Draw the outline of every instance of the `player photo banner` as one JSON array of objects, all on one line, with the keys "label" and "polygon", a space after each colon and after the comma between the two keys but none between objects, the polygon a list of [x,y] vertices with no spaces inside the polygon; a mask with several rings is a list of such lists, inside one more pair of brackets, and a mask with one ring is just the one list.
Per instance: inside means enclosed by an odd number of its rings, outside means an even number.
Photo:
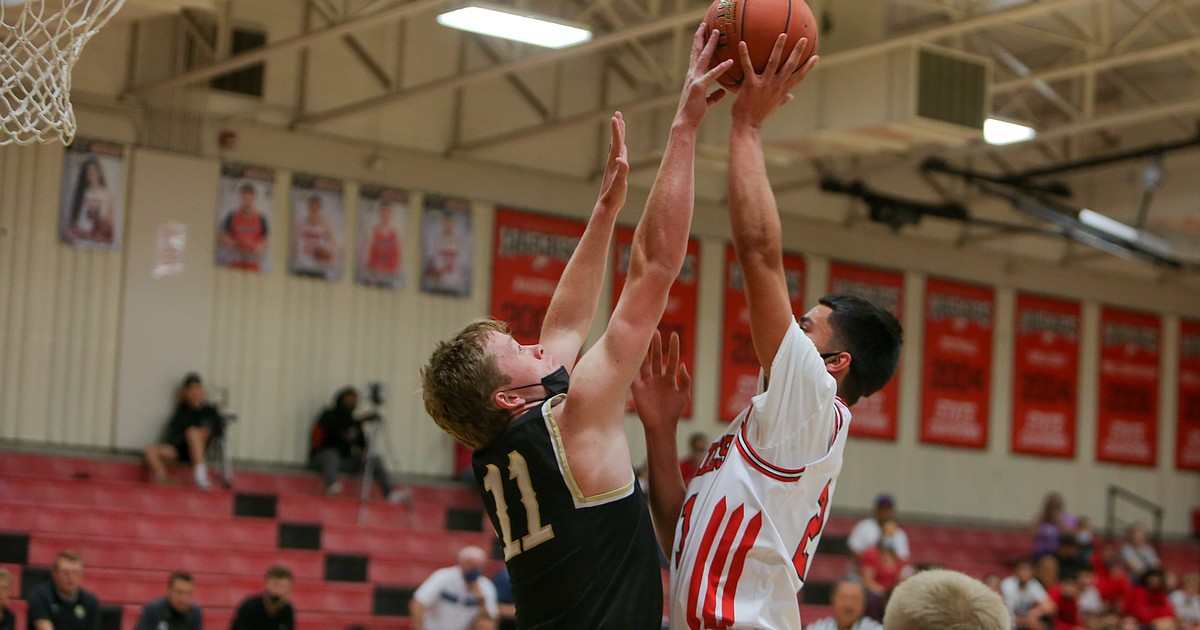
[{"label": "player photo banner", "polygon": [[472,276],[472,221],[470,200],[426,194],[423,205],[421,227],[422,258],[421,291],[463,297],[470,295]]},{"label": "player photo banner", "polygon": [[1101,312],[1101,328],[1097,450],[1096,455],[1098,461],[1148,466],[1156,465],[1158,395],[1160,348],[1160,321],[1157,316],[1106,308]]},{"label": "player photo banner", "polygon": [[272,215],[275,175],[274,170],[269,168],[223,163],[220,177],[217,216],[218,223],[216,255],[217,265],[250,271],[260,272],[268,270],[270,259],[270,219]]},{"label": "player photo banner", "polygon": [[124,204],[124,151],[121,144],[76,138],[65,150],[61,186],[59,232],[62,242],[78,247],[105,250],[120,250]]},{"label": "player photo banner", "polygon": [[[721,380],[718,416],[723,421],[731,421],[748,406],[757,389],[760,365],[751,337],[748,305],[743,274],[733,246],[727,244],[725,259],[725,279],[721,363]],[[799,318],[805,312],[804,301],[805,263],[801,256],[784,253],[783,258],[786,280],[793,313]]]},{"label": "player photo banner", "polygon": [[[680,357],[694,377],[700,246],[697,240],[689,238],[685,259],[679,275],[670,289],[666,308],[659,325],[665,348],[669,341],[670,332],[677,332],[681,341]],[[612,294],[612,305],[614,309],[626,282],[634,233],[631,228],[618,228],[615,235],[616,255],[613,260],[614,268]],[[692,406],[690,402],[684,411],[684,417],[691,418]]]},{"label": "player photo banner", "polygon": [[292,218],[292,235],[289,260],[289,271],[296,275],[326,280],[338,280],[342,275],[345,246],[345,231],[343,185],[342,180],[305,174],[295,174],[292,179],[291,194]]},{"label": "player photo banner", "polygon": [[[898,320],[903,321],[903,298],[904,276],[897,272],[858,266],[834,261],[830,264],[829,281],[829,292],[856,295],[892,312]],[[850,430],[852,436],[894,441],[897,435],[901,366],[898,366],[895,375],[881,390],[861,400],[855,405]]]},{"label": "player photo banner", "polygon": [[920,438],[922,442],[980,449],[986,448],[988,437],[989,393],[994,307],[993,292],[990,288],[930,278],[926,289]]},{"label": "player photo banner", "polygon": [[364,184],[360,186],[357,210],[357,240],[355,272],[355,279],[359,284],[391,289],[403,289],[405,285],[405,271],[402,245],[408,233],[409,193],[404,190]]},{"label": "player photo banner", "polygon": [[1016,308],[1014,372],[1013,377],[1013,418],[1010,447],[1012,452],[1042,456],[1071,458],[1075,457],[1076,431],[1077,378],[1079,357],[1080,308],[1078,304],[1034,295],[1018,294]]},{"label": "player photo banner", "polygon": [[1179,367],[1178,416],[1176,447],[1176,467],[1182,470],[1200,471],[1200,321],[1183,320],[1181,324]]},{"label": "player photo banner", "polygon": [[586,227],[582,222],[502,208],[497,208],[493,243],[492,288],[490,312],[492,316],[508,322],[514,338],[523,343],[537,343],[543,320],[558,282]]}]

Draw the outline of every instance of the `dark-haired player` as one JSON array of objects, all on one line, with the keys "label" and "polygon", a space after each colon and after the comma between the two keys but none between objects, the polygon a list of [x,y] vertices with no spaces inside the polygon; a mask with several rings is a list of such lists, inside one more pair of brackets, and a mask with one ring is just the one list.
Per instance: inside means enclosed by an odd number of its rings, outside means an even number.
[{"label": "dark-haired player", "polygon": [[753,344],[763,370],[759,393],[717,441],[685,491],[676,462],[675,427],[689,391],[675,382],[679,367],[675,343],[665,370],[660,367],[657,344],[634,387],[635,402],[647,434],[651,478],[650,499],[660,541],[671,562],[670,618],[671,628],[802,627],[796,599],[821,535],[840,468],[850,420],[849,405],[881,388],[894,375],[903,333],[894,315],[860,298],[846,295],[827,295],[797,323],[791,309],[782,260],[781,224],[766,172],[761,139],[763,121],[791,98],[789,93],[815,65],[816,57],[801,65],[803,38],[786,61],[781,60],[785,38],[781,35],[762,74],[755,73],[743,43],[740,50],[745,77],[733,106],[730,148],[729,191],[732,237],[745,278]]}]

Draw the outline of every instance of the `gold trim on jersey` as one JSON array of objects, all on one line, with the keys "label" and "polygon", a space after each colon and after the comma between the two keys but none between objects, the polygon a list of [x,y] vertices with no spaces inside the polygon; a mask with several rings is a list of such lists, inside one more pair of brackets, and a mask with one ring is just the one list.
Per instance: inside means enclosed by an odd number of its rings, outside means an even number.
[{"label": "gold trim on jersey", "polygon": [[591,496],[585,496],[577,484],[571,471],[566,451],[558,425],[553,416],[553,406],[557,403],[559,398],[565,398],[566,394],[560,394],[543,403],[543,414],[547,428],[553,444],[557,461],[564,480],[572,495],[573,501],[576,508],[598,506],[619,500],[632,494],[636,480],[630,468],[630,480],[626,485],[616,489]]}]

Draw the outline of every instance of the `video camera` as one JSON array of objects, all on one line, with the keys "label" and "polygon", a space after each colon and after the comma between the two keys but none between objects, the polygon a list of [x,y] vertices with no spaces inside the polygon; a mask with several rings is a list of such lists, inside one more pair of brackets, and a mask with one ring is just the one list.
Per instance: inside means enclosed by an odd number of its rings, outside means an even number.
[{"label": "video camera", "polygon": [[378,407],[384,405],[386,401],[383,384],[380,382],[373,382],[368,382],[368,397],[372,404]]}]

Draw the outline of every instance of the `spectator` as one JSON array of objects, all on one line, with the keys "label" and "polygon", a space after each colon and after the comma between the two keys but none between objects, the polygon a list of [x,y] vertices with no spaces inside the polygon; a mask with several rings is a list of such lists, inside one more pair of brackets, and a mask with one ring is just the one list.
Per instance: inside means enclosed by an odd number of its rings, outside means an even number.
[{"label": "spectator", "polygon": [[936,569],[921,572],[899,584],[889,602],[883,620],[884,630],[937,630],[958,629],[985,630],[1008,630],[1012,627],[1009,613],[1000,597],[980,582],[962,573],[946,570]]},{"label": "spectator", "polygon": [[1054,556],[1057,561],[1059,579],[1075,578],[1079,571],[1090,567],[1076,536],[1067,532],[1061,536],[1058,544],[1058,548]]},{"label": "spectator", "polygon": [[1076,581],[1079,585],[1078,606],[1085,625],[1090,628],[1102,628],[1116,625],[1119,616],[1109,610],[1105,603],[1098,587],[1095,575],[1091,568],[1084,568],[1077,573]]},{"label": "spectator", "polygon": [[371,455],[368,463],[368,445],[361,423],[379,420],[376,414],[355,416],[358,400],[357,390],[352,387],[344,387],[335,394],[333,405],[322,412],[313,431],[311,461],[313,467],[321,471],[324,479],[326,493],[332,495],[340,494],[343,488],[338,478],[340,472],[355,472],[367,465],[373,466],[372,474],[387,500],[394,503],[409,500],[411,496],[411,490],[394,488],[382,456],[377,454]]},{"label": "spectator", "polygon": [[1064,502],[1060,494],[1052,491],[1045,496],[1040,513],[1029,529],[1033,538],[1032,552],[1031,557],[1035,561],[1044,555],[1051,555],[1056,553],[1060,538],[1065,533],[1074,534],[1077,526],[1077,521],[1075,517],[1065,511]]},{"label": "spectator", "polygon": [[1060,571],[1058,562],[1055,555],[1042,555],[1036,562],[1034,570],[1035,579],[1040,583],[1043,588],[1048,589],[1059,583],[1060,577]]},{"label": "spectator", "polygon": [[982,581],[989,589],[998,594],[1000,593],[1000,587],[1002,580],[1001,576],[995,573],[987,573]]},{"label": "spectator", "polygon": [[150,601],[144,606],[135,630],[202,630],[202,614],[200,608],[193,603],[195,588],[192,576],[185,572],[176,572],[169,575],[167,595]]},{"label": "spectator", "polygon": [[195,485],[206,490],[210,488],[205,455],[210,440],[223,430],[224,421],[217,408],[205,402],[205,391],[200,376],[190,372],[184,379],[179,389],[177,406],[169,422],[162,442],[147,446],[144,450],[144,457],[155,481],[161,483],[167,480],[167,464],[179,461],[192,464]]},{"label": "spectator", "polygon": [[498,630],[516,630],[516,609],[511,584],[511,580],[506,566],[502,566],[491,578],[496,591],[497,603],[499,614]]},{"label": "spectator", "polygon": [[1099,552],[1093,554],[1093,562],[1096,578],[1096,586],[1105,604],[1106,611],[1115,614],[1120,613],[1127,595],[1132,586],[1120,557],[1119,546],[1111,541],[1101,545]]},{"label": "spectator", "polygon": [[881,630],[882,626],[876,621],[866,616],[866,597],[862,585],[845,580],[838,583],[833,592],[831,602],[833,609],[833,615],[810,624],[805,625],[806,630]]},{"label": "spectator", "polygon": [[1149,570],[1162,568],[1161,562],[1153,546],[1149,544],[1145,525],[1141,523],[1135,523],[1129,527],[1125,544],[1120,549],[1121,560],[1128,574],[1133,582],[1140,582],[1141,576]]},{"label": "spectator", "polygon": [[1170,601],[1166,587],[1165,574],[1161,569],[1150,569],[1142,575],[1141,584],[1133,587],[1127,596],[1124,605],[1124,615],[1136,621],[1141,627],[1156,630],[1175,630],[1178,626],[1174,609]]},{"label": "spectator", "polygon": [[1075,538],[1080,550],[1081,557],[1086,561],[1091,562],[1095,548],[1097,537],[1092,527],[1090,519],[1085,516],[1079,516],[1076,523]]},{"label": "spectator", "polygon": [[56,556],[51,573],[52,581],[35,586],[28,595],[28,630],[101,630],[100,603],[92,593],[82,588],[83,570],[83,560],[79,554],[71,551],[63,551]]},{"label": "spectator", "polygon": [[895,586],[911,572],[908,566],[898,555],[895,548],[895,532],[899,529],[894,521],[887,520],[882,524],[880,537],[876,545],[865,550],[859,559],[859,579],[866,591],[867,614],[875,619],[881,619],[889,596]]},{"label": "spectator", "polygon": [[1051,627],[1055,608],[1046,591],[1033,577],[1032,565],[1028,560],[1022,559],[1015,564],[1014,574],[1001,582],[1001,594],[1006,605],[1013,616],[1016,629],[1043,630]]},{"label": "spectator", "polygon": [[485,628],[495,628],[495,621],[499,616],[495,585],[481,573],[487,556],[480,547],[469,546],[460,550],[457,565],[437,570],[422,583],[410,600],[409,611],[414,630],[481,630]]},{"label": "spectator", "polygon": [[[881,526],[886,521],[895,521],[895,501],[893,496],[889,494],[881,494],[876,497],[873,517],[860,520],[852,529],[847,541],[847,545],[851,553],[856,559],[868,549],[877,545],[881,536]],[[897,525],[894,537],[895,552],[898,557],[906,562],[910,560],[910,552],[908,539],[904,530]]]},{"label": "spectator", "polygon": [[1184,576],[1180,588],[1172,592],[1169,598],[1174,608],[1177,617],[1184,630],[1200,630],[1200,573],[1191,573]]},{"label": "spectator", "polygon": [[239,605],[229,630],[294,630],[295,624],[294,611],[289,599],[293,583],[293,574],[287,567],[277,565],[269,568],[265,575],[265,585],[262,593],[249,596]]},{"label": "spectator", "polygon": [[688,484],[702,465],[707,456],[711,442],[705,433],[697,432],[691,435],[689,439],[689,455],[680,461],[680,469],[684,485]]},{"label": "spectator", "polygon": [[0,567],[0,630],[16,630],[16,620],[15,615],[12,610],[7,607],[11,592],[12,582],[12,574],[6,569]]},{"label": "spectator", "polygon": [[1058,584],[1047,589],[1048,594],[1055,606],[1055,615],[1053,621],[1053,630],[1087,630],[1080,604],[1081,590],[1080,584],[1075,576],[1061,580]]}]

